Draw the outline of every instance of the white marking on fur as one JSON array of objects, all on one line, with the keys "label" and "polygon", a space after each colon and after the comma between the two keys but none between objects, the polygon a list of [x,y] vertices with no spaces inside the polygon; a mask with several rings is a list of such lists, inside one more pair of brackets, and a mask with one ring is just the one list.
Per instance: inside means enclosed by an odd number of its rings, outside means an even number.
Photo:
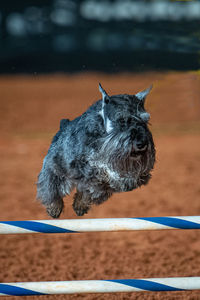
[{"label": "white marking on fur", "polygon": [[103,107],[100,112],[99,110],[99,116],[100,114],[103,119],[104,121],[104,116]]},{"label": "white marking on fur", "polygon": [[105,125],[105,121],[104,110],[104,106],[105,104],[104,99],[103,97],[102,104],[102,108],[100,114],[101,114],[104,121],[104,125]]},{"label": "white marking on fur", "polygon": [[140,117],[143,121],[148,122],[150,118],[150,114],[146,112],[144,113],[140,113]]},{"label": "white marking on fur", "polygon": [[105,118],[104,111],[105,99],[107,95],[107,94],[103,88],[102,87],[100,83],[99,84],[99,91],[101,92],[102,96],[102,108],[100,113],[104,121],[104,125],[105,123]]},{"label": "white marking on fur", "polygon": [[107,180],[112,179],[116,181],[121,179],[121,178],[117,172],[109,168],[107,164],[101,161],[91,161],[90,164],[92,166],[94,166],[101,170],[105,175],[106,177],[106,175],[110,178]]},{"label": "white marking on fur", "polygon": [[113,129],[112,123],[108,117],[106,119],[106,124],[105,125],[107,134],[108,133],[110,133]]},{"label": "white marking on fur", "polygon": [[99,114],[102,116],[104,123],[105,128],[107,133],[110,133],[113,129],[112,123],[110,119],[108,117],[105,119],[103,107],[104,107],[102,103],[102,108],[100,112],[99,110]]},{"label": "white marking on fur", "polygon": [[102,163],[98,165],[100,166],[99,167],[103,169],[109,176],[111,178],[114,180],[119,180],[120,178],[119,174],[115,171],[111,170],[106,164]]}]

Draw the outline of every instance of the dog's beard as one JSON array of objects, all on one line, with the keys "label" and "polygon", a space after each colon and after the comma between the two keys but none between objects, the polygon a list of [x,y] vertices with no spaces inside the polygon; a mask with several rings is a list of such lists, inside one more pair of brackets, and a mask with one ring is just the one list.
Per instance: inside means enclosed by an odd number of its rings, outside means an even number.
[{"label": "dog's beard", "polygon": [[133,177],[138,178],[142,174],[143,176],[147,175],[152,168],[154,161],[152,163],[152,152],[153,146],[149,140],[145,151],[136,151],[133,145],[133,141],[130,137],[130,135],[125,132],[117,133],[113,131],[104,138],[102,138],[100,142],[101,146],[100,146],[98,154],[98,158],[104,162],[111,170],[115,171],[122,177]]}]

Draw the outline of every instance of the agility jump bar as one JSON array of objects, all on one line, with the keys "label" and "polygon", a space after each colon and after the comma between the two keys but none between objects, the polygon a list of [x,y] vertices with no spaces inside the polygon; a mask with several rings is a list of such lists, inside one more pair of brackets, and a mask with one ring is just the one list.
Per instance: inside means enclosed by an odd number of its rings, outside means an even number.
[{"label": "agility jump bar", "polygon": [[165,291],[179,291],[196,290],[200,290],[200,277],[175,277],[173,278],[158,278],[136,279],[98,280],[63,281],[41,282],[31,282],[9,283],[0,283],[0,296],[13,296],[38,295],[61,294],[66,294],[89,293],[103,293],[126,292],[142,292],[146,291],[150,292]]},{"label": "agility jump bar", "polygon": [[200,216],[181,216],[177,217],[158,217],[136,218],[113,218],[91,219],[79,219],[57,220],[37,220],[15,221],[0,221],[0,234],[10,234],[45,233],[72,233],[91,232],[124,231],[146,230],[181,229],[200,229]]}]

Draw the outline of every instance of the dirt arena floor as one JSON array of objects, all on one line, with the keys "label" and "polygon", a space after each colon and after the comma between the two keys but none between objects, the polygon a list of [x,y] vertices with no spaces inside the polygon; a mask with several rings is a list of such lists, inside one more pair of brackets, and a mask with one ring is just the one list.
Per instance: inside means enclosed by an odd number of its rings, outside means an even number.
[{"label": "dirt arena floor", "polygon": [[[200,73],[196,72],[178,73],[163,73],[127,74],[112,75],[94,74],[63,75],[0,77],[0,156],[1,160],[0,175],[0,204],[1,220],[49,219],[44,209],[35,199],[36,191],[35,183],[52,136],[58,130],[60,118],[73,118],[83,112],[91,103],[100,98],[98,87],[99,80],[109,94],[134,93],[147,87],[153,82],[154,87],[147,101],[147,107],[151,114],[151,129],[153,133],[157,151],[157,162],[149,185],[132,192],[117,194],[102,205],[94,207],[85,218],[169,216],[200,215],[200,183],[199,179],[200,169]],[[41,281],[92,279],[111,279],[134,278],[192,276],[200,276],[200,230],[180,231],[164,231],[67,234],[7,235],[0,237],[0,282]],[[191,292],[135,293],[40,296],[25,297],[22,299],[99,299],[200,299],[200,292]],[[72,209],[72,196],[65,199],[65,210],[61,218],[77,218]],[[20,299],[17,297],[10,297],[9,299]],[[9,298],[1,296],[2,300]]]}]

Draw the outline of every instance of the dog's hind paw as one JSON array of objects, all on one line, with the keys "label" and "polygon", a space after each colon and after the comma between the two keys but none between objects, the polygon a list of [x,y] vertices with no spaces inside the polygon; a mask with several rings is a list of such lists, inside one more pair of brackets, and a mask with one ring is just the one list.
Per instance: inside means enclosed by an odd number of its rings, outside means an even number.
[{"label": "dog's hind paw", "polygon": [[47,213],[53,218],[59,218],[60,215],[63,209],[64,205],[63,200],[58,200],[60,201],[53,202],[48,206],[46,208]]}]

